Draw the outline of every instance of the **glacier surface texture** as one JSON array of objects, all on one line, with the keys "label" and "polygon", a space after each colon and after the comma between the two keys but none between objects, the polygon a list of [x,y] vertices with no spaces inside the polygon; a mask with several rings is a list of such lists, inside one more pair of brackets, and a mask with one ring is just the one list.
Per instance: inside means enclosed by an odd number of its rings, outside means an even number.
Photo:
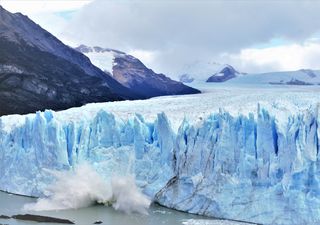
[{"label": "glacier surface texture", "polygon": [[15,115],[0,118],[0,190],[32,196],[42,196],[46,187],[51,183],[53,178],[47,170],[68,170],[84,162],[89,162],[105,180],[120,175],[133,174],[139,187],[153,200],[165,206],[187,212],[223,218],[257,222],[265,224],[313,224],[320,223],[320,177],[319,140],[320,134],[318,105],[280,119],[270,111],[258,105],[255,110],[247,115],[234,116],[223,110],[214,113],[196,124],[185,119],[177,131],[172,128],[170,120],[165,113],[160,113],[151,123],[138,114],[122,119],[106,110],[100,110],[89,119],[81,116],[81,108],[77,110],[73,109],[74,115],[65,120],[61,119],[61,114],[51,111],[40,112],[23,116]]}]

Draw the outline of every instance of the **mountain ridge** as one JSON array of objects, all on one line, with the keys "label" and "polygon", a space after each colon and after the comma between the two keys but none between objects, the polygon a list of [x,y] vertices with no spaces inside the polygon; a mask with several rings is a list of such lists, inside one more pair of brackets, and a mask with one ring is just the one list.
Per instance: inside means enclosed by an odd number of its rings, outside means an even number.
[{"label": "mountain ridge", "polygon": [[[147,91],[152,89],[144,85],[153,85],[145,82],[140,88],[136,89],[123,85],[112,76],[93,64],[87,56],[76,50],[66,45],[53,35],[21,13],[10,13],[0,5],[0,103],[2,106],[0,110],[0,115],[15,114],[23,114],[46,109],[60,110],[83,105],[87,103],[142,99],[167,94],[178,94],[174,92],[166,93],[160,92],[153,95],[145,95],[140,89]],[[112,50],[117,54],[123,54],[121,51]],[[190,88],[194,93],[198,93],[198,90]],[[105,51],[100,48],[96,48],[95,51]],[[193,92],[188,91],[182,94]]]},{"label": "mountain ridge", "polygon": [[121,51],[113,49],[100,47],[96,46],[92,47],[81,45],[75,48],[75,49],[87,55],[94,64],[111,76],[124,86],[137,93],[147,98],[165,95],[194,94],[201,92],[198,90],[187,86],[180,82],[173,80],[161,73],[155,73],[152,69],[148,68],[138,59]]},{"label": "mountain ridge", "polygon": [[20,13],[11,14],[2,7],[0,9],[0,102],[1,106],[0,111],[0,115],[15,114],[23,114],[46,109],[60,110],[82,105],[87,103],[96,102],[116,101],[130,99],[141,99],[142,97],[128,89],[93,65],[87,57],[64,44],[58,39],[25,16]]},{"label": "mountain ridge", "polygon": [[136,99],[141,97],[124,87],[116,81],[108,76],[105,76],[105,73],[95,66],[90,62],[89,58],[70,47],[66,45],[53,35],[44,29],[26,16],[20,13],[15,13],[13,14],[7,11],[3,7],[0,11],[0,16],[1,20],[0,25],[0,36],[7,38],[9,41],[13,41],[19,44],[20,39],[22,39],[29,45],[37,47],[40,51],[45,51],[65,59],[70,62],[80,67],[83,71],[89,75],[98,77],[103,78],[104,85],[108,86],[112,91],[120,96],[125,99]]}]

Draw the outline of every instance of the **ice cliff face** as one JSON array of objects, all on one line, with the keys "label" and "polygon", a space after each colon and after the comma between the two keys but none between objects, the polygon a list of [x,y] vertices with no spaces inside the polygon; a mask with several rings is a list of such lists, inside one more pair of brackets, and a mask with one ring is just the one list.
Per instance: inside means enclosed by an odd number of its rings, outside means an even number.
[{"label": "ice cliff face", "polygon": [[[319,138],[320,132],[318,107],[311,107],[307,110],[280,120],[266,110],[258,106],[257,111],[246,116],[232,116],[224,110],[211,115],[201,123],[194,125],[185,119],[176,133],[172,130],[169,119],[164,113],[160,114],[154,122],[146,122],[140,114],[125,120],[118,118],[112,114],[102,110],[89,120],[81,119],[81,110],[73,119],[63,120],[56,118],[56,113],[51,111],[23,116],[2,117],[0,123],[0,189],[21,194],[39,196],[52,179],[44,169],[69,169],[84,161],[91,163],[101,175],[107,179],[116,174],[134,174],[138,184],[147,195],[163,205],[188,212],[211,216],[270,224],[316,224],[320,222],[320,189]],[[16,126],[10,125],[15,120]]]},{"label": "ice cliff face", "polygon": [[165,114],[160,114],[153,124],[146,123],[140,114],[125,122],[118,120],[111,114],[101,110],[91,121],[83,121],[79,123],[70,122],[63,125],[56,121],[51,111],[46,111],[42,113],[38,113],[31,118],[27,117],[23,124],[7,133],[5,124],[1,123],[0,144],[1,148],[0,181],[1,190],[22,194],[36,196],[42,195],[45,186],[51,181],[45,169],[69,169],[85,160],[91,162],[102,175],[109,179],[113,174],[122,175],[134,173],[140,184],[150,196],[154,196],[166,183],[173,175],[172,164],[174,140],[174,135]]},{"label": "ice cliff face", "polygon": [[164,205],[181,210],[217,217],[230,218],[267,224],[314,224],[319,223],[319,161],[318,157],[319,145],[318,110],[311,111],[304,114],[290,117],[285,124],[278,124],[276,119],[263,109],[259,109],[256,117],[252,114],[248,117],[232,117],[227,113],[213,115],[204,122],[202,126],[197,128],[185,122],[180,128],[176,141],[176,162],[174,172],[176,176],[168,186],[158,193],[156,199]]}]

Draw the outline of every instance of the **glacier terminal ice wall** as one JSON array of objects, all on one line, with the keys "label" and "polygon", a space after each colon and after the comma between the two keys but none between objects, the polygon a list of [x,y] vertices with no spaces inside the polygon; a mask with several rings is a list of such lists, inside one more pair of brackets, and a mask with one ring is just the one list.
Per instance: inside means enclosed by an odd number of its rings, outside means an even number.
[{"label": "glacier terminal ice wall", "polygon": [[[46,187],[53,179],[46,169],[63,170],[72,169],[82,162],[89,162],[107,180],[116,175],[134,174],[137,183],[143,192],[162,205],[187,212],[223,218],[242,220],[267,224],[313,224],[320,223],[320,189],[319,138],[320,132],[318,106],[281,118],[258,105],[257,111],[246,115],[233,116],[223,110],[213,114],[200,123],[192,124],[185,118],[178,131],[173,131],[167,115],[161,112],[153,122],[145,121],[142,115],[136,115],[126,120],[121,119],[111,113],[101,110],[90,119],[81,119],[81,111],[76,120],[69,119],[64,121],[56,118],[56,113],[52,111],[39,112],[31,115],[2,117],[0,121],[0,189],[15,193],[34,196],[42,196]],[[16,120],[18,125],[12,125]]]},{"label": "glacier terminal ice wall", "polygon": [[[69,121],[65,124],[55,120],[52,110],[26,116],[25,121],[9,131],[0,119],[0,189],[5,191],[32,196],[41,196],[47,185],[53,180],[47,170],[56,170],[69,169],[84,161],[92,163],[96,170],[107,179],[117,175],[135,174],[136,178],[140,185],[149,196],[154,196],[166,183],[173,175],[172,165],[173,151],[175,136],[165,115],[160,113],[154,123],[146,123],[140,114],[125,122],[117,119],[111,114],[104,111],[99,112],[89,121],[85,120],[78,122]],[[14,116],[10,119],[15,120]]]}]

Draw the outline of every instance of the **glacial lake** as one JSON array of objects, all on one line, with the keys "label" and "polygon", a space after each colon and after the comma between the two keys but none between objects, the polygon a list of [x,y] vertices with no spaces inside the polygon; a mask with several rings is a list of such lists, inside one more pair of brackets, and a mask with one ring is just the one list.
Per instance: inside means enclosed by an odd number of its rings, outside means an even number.
[{"label": "glacial lake", "polygon": [[[82,225],[88,225],[92,224],[96,221],[103,221],[102,225],[245,225],[246,223],[235,222],[231,221],[215,220],[205,217],[185,213],[174,210],[171,210],[157,205],[153,205],[148,209],[149,215],[131,214],[127,214],[117,211],[110,207],[99,205],[73,210],[49,211],[36,212],[24,211],[22,209],[25,204],[34,202],[37,200],[33,198],[19,196],[0,192],[0,215],[5,215],[10,216],[18,214],[24,214],[28,213],[33,214],[68,219],[75,222],[75,224]],[[17,225],[30,225],[34,224],[47,225],[55,225],[55,223],[41,223],[22,221],[11,219],[0,219],[0,224]]]}]

